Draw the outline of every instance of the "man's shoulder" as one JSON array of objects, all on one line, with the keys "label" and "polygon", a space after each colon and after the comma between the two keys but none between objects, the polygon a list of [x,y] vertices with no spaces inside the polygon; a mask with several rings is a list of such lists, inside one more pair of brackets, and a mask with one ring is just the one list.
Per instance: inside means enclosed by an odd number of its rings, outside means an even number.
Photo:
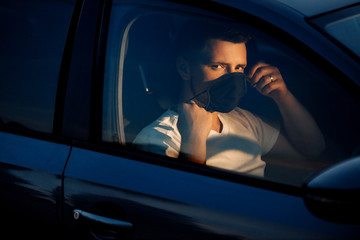
[{"label": "man's shoulder", "polygon": [[231,111],[231,112],[224,114],[226,116],[233,118],[246,118],[244,119],[252,118],[256,118],[256,116],[254,114],[247,110],[237,107],[236,108]]},{"label": "man's shoulder", "polygon": [[163,114],[152,123],[155,125],[168,125],[172,126],[177,124],[178,118],[178,113],[170,109],[166,111]]},{"label": "man's shoulder", "polygon": [[154,121],[141,130],[137,136],[134,142],[145,141],[149,141],[147,140],[152,139],[161,138],[162,136],[171,135],[176,135],[178,114],[172,110],[168,110],[165,112],[159,117]]},{"label": "man's shoulder", "polygon": [[262,124],[262,120],[258,117],[249,111],[238,107],[235,108],[235,109],[228,113],[224,113],[220,114],[221,119],[225,121],[224,122],[230,126],[232,126],[232,129],[240,129],[244,127],[247,129],[254,129],[258,126]]}]

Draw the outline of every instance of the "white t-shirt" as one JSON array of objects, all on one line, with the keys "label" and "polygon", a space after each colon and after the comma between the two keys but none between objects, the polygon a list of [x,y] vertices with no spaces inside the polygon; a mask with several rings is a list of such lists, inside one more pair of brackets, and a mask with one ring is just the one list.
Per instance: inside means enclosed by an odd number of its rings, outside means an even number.
[{"label": "white t-shirt", "polygon": [[[229,113],[219,113],[219,118],[223,125],[221,133],[211,130],[207,139],[206,146],[206,165],[260,176],[264,175],[265,162],[261,161],[261,156],[269,152],[275,143],[279,134],[279,130],[271,126],[249,112],[240,108],[236,108]],[[156,120],[145,128],[138,134],[133,143],[139,146],[145,150],[161,154],[176,158],[179,154],[181,143],[181,136],[177,128],[178,114],[172,110],[168,110]]]}]

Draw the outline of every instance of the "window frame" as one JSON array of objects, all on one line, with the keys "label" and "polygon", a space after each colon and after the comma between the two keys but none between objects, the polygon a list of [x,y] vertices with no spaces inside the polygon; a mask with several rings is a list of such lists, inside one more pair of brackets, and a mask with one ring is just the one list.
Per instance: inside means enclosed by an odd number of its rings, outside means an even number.
[{"label": "window frame", "polygon": [[[314,59],[313,65],[327,75],[331,74],[335,76],[334,79],[340,79],[337,83],[344,87],[346,91],[357,99],[360,99],[357,94],[359,86],[341,72],[326,59],[320,55],[300,40],[271,23],[251,14],[241,10],[234,10],[233,8],[213,2],[205,6],[199,6],[195,3],[192,3],[187,6],[175,3],[133,1],[119,1],[118,3],[133,6],[137,6],[140,10],[143,7],[147,9],[160,9],[163,11],[171,11],[213,18],[226,19],[233,21],[241,21],[245,19],[247,22],[251,22],[250,26],[271,36],[278,36],[275,39],[286,46],[290,48],[300,55],[307,59]],[[89,146],[97,151],[131,159],[137,161],[149,163],[207,176],[223,179],[229,181],[288,194],[301,197],[305,196],[305,189],[301,186],[297,186],[275,182],[262,178],[223,171],[209,167],[203,166],[189,162],[185,162],[172,158],[131,148],[121,144],[105,142],[100,140],[101,144]],[[225,17],[220,12],[226,11],[230,14]],[[123,13],[129,20],[131,14]],[[79,143],[79,146],[84,147],[86,144]]]}]

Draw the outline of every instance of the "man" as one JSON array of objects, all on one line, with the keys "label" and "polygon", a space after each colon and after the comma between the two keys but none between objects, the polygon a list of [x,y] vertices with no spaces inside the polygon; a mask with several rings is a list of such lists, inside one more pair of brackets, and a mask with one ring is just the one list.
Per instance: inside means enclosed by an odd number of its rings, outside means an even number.
[{"label": "man", "polygon": [[[199,163],[235,171],[263,176],[265,163],[261,160],[261,156],[299,158],[304,157],[314,157],[320,154],[324,148],[324,142],[321,132],[312,117],[287,88],[280,72],[276,67],[260,62],[250,68],[248,76],[244,76],[244,71],[247,66],[247,57],[246,44],[248,37],[234,29],[219,25],[194,21],[185,27],[180,36],[178,46],[179,52],[176,64],[178,72],[182,80],[182,89],[179,104],[173,109],[166,112],[157,120],[142,130],[133,142],[147,150]],[[247,111],[237,107],[240,98],[243,94],[246,86],[245,79],[261,94],[272,98],[276,103],[280,111],[285,129],[284,133],[264,122],[259,118]]]}]

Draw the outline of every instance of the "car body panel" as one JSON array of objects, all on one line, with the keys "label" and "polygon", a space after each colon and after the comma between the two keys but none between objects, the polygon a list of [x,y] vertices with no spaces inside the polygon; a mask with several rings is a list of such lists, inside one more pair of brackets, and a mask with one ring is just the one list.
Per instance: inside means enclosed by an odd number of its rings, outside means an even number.
[{"label": "car body panel", "polygon": [[34,229],[42,228],[42,224],[59,224],[60,220],[61,192],[62,181],[61,176],[70,152],[70,147],[65,145],[12,134],[3,132],[0,132],[0,165],[1,203],[1,217],[3,222],[10,225],[14,223],[27,229],[30,229],[36,225]]},{"label": "car body panel", "polygon": [[318,219],[307,210],[302,197],[271,191],[242,184],[187,172],[115,156],[78,148],[73,148],[65,173],[64,185],[65,217],[65,223],[71,223],[69,227],[77,229],[80,225],[73,218],[72,211],[77,208],[84,211],[95,212],[100,216],[109,217],[106,211],[99,211],[93,206],[108,205],[113,205],[125,212],[124,216],[112,216],[121,220],[127,220],[135,226],[135,230],[124,237],[133,237],[150,236],[154,238],[165,239],[170,237],[174,239],[196,236],[205,238],[212,235],[214,239],[239,238],[321,238],[337,238],[347,233],[346,237],[359,236],[360,233],[356,225],[338,225]]}]

